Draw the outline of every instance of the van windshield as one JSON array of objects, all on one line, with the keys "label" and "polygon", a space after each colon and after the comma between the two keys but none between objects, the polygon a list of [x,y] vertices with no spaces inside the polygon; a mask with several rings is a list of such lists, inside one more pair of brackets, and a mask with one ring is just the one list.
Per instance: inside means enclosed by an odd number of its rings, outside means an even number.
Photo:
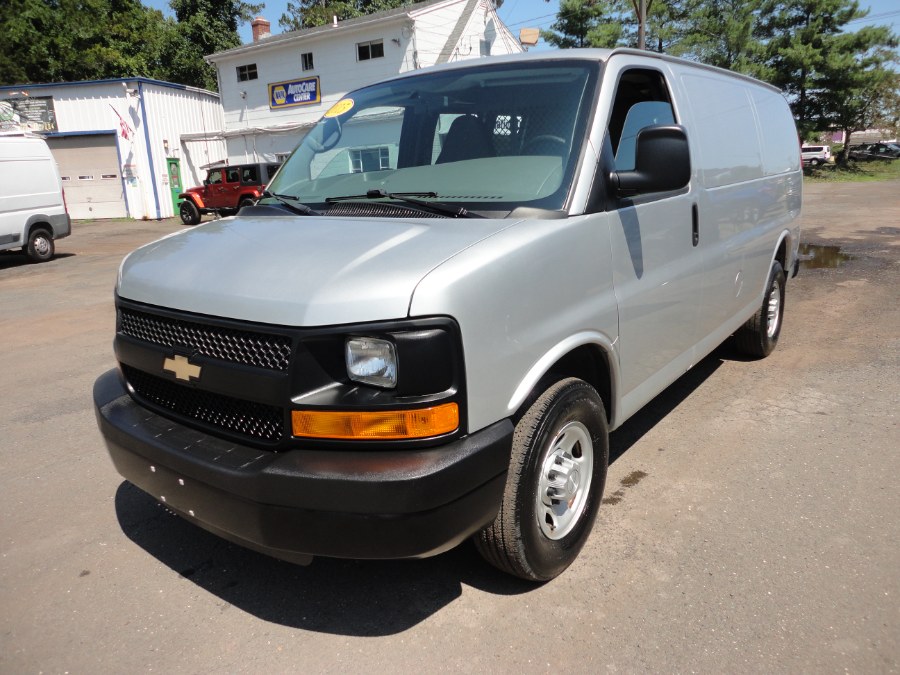
[{"label": "van windshield", "polygon": [[[482,214],[503,215],[520,206],[557,210],[564,207],[581,153],[600,69],[598,63],[578,60],[552,60],[489,65],[417,75],[368,87],[351,93],[333,106],[309,132],[268,187],[269,192],[305,204],[326,215],[339,202],[376,199],[390,203],[390,193],[405,194]],[[441,212],[424,210],[422,217]]]}]

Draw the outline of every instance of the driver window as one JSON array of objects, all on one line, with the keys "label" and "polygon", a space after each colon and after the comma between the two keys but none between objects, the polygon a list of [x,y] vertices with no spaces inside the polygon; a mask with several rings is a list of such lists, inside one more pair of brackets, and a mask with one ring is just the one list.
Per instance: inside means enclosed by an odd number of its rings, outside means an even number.
[{"label": "driver window", "polygon": [[208,180],[209,184],[220,184],[222,181],[222,174],[221,170],[215,170],[210,172]]},{"label": "driver window", "polygon": [[655,125],[667,125],[676,123],[674,112],[663,74],[655,70],[635,69],[627,71],[621,76],[613,103],[609,126],[609,137],[615,158],[615,167],[617,171],[634,169],[635,160],[635,142],[638,132],[645,127]]}]

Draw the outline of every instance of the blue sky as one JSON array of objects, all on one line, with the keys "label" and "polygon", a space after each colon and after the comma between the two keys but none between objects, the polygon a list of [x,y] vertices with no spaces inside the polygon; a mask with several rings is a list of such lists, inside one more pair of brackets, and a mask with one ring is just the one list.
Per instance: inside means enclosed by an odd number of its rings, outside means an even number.
[{"label": "blue sky", "polygon": [[[516,36],[520,29],[526,27],[548,28],[555,20],[555,16],[558,10],[559,0],[506,0],[498,11],[501,18]],[[869,23],[880,24],[892,26],[894,32],[900,32],[900,8],[896,0],[860,0],[860,7],[870,7],[869,18],[850,25],[860,27]],[[272,23],[272,33],[283,32],[277,22],[286,9],[287,0],[267,0],[261,14]],[[146,5],[160,9],[171,16],[167,0],[143,0]],[[249,23],[240,28],[239,32],[244,43],[250,42],[252,38]],[[537,48],[542,48],[543,42]]]}]

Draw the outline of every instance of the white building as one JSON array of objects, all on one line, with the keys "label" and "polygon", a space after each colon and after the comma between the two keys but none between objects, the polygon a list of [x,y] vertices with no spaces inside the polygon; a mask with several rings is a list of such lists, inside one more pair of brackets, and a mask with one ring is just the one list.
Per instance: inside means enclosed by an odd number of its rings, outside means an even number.
[{"label": "white building", "polygon": [[[205,57],[216,68],[224,115],[224,128],[206,138],[225,139],[229,163],[281,160],[291,152],[308,129],[331,106],[351,90],[403,73],[437,64],[492,55],[519,53],[523,48],[498,17],[491,0],[431,0],[320,27],[269,36],[269,23],[263,19],[253,21],[254,42]],[[197,141],[200,135],[187,135],[182,140]]]},{"label": "white building", "polygon": [[[205,90],[143,78],[122,79],[65,83],[0,86],[0,132],[33,131],[44,135],[60,168],[69,212],[74,219],[115,218],[157,219],[176,215],[177,194],[186,186],[198,185],[206,174],[199,167],[226,159],[224,141],[213,138],[208,132],[223,128],[223,114],[218,95]],[[199,135],[201,139],[181,141],[182,136]]]}]

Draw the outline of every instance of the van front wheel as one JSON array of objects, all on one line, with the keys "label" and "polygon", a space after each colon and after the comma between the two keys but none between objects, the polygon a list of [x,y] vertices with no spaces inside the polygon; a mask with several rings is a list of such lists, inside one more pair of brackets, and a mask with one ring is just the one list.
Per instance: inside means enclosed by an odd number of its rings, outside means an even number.
[{"label": "van front wheel", "polygon": [[735,333],[735,343],[738,349],[745,354],[759,358],[767,356],[774,350],[778,341],[782,324],[785,300],[785,274],[779,261],[775,261],[772,266],[761,308]]},{"label": "van front wheel", "polygon": [[55,246],[53,241],[52,234],[47,228],[39,227],[31,231],[25,249],[26,254],[32,262],[43,262],[51,259],[55,252]]},{"label": "van front wheel", "polygon": [[502,504],[495,521],[474,537],[476,547],[486,560],[499,569],[530,581],[547,581],[559,575],[574,561],[590,534],[602,496],[608,466],[608,430],[604,405],[595,389],[581,379],[569,378],[553,384],[529,408],[514,430],[511,462]]}]

